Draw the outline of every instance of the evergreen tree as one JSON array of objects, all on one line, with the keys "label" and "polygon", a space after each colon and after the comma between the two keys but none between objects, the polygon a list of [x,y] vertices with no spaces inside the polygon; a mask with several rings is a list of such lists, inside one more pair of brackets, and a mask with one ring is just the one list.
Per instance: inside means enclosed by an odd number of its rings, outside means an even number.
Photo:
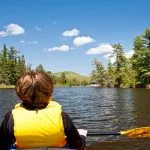
[{"label": "evergreen tree", "polygon": [[114,44],[113,46],[114,50],[113,51],[113,55],[116,59],[115,63],[114,64],[115,68],[116,66],[116,76],[115,83],[115,87],[120,87],[123,82],[122,76],[123,72],[122,73],[123,69],[122,68],[126,66],[126,59],[125,55],[123,51],[123,47],[119,44]]},{"label": "evergreen tree", "polygon": [[105,86],[107,81],[106,76],[106,71],[102,63],[100,62],[96,59],[95,58],[94,63],[95,69],[93,70],[92,75],[92,79],[94,79],[100,84],[98,85]]},{"label": "evergreen tree", "polygon": [[10,49],[7,48],[5,43],[4,46],[0,53],[0,84],[13,85],[15,84],[18,77],[24,70],[25,66],[25,60],[23,54],[21,58],[20,59],[19,53],[14,47],[10,47]]},{"label": "evergreen tree", "polygon": [[147,85],[145,84],[150,84],[150,28],[147,28],[144,33],[143,35],[139,36],[136,37],[134,41],[133,47],[134,53],[132,59],[132,63],[134,71],[135,69],[136,74],[136,78],[137,84],[139,84],[143,86]]},{"label": "evergreen tree", "polygon": [[66,83],[66,76],[64,72],[62,72],[61,75],[60,80],[62,85],[65,85]]},{"label": "evergreen tree", "polygon": [[9,82],[11,85],[15,85],[17,79],[16,78],[16,71],[17,61],[16,61],[18,58],[18,53],[19,53],[14,47],[10,47],[9,54],[8,68],[9,74],[8,73],[9,77]]},{"label": "evergreen tree", "polygon": [[18,59],[14,62],[16,62],[15,69],[16,75],[16,79],[17,79],[25,72],[27,68],[25,64],[25,59],[23,55],[22,56],[18,56]]},{"label": "evergreen tree", "polygon": [[107,68],[107,75],[108,83],[108,87],[113,87],[115,84],[115,69],[114,65],[110,62],[109,61]]},{"label": "evergreen tree", "polygon": [[9,50],[7,48],[5,43],[4,46],[2,50],[1,49],[0,58],[0,84],[2,84],[2,83],[7,85],[11,84],[9,83],[8,70],[8,54]]},{"label": "evergreen tree", "polygon": [[44,65],[40,64],[36,67],[36,71],[42,72],[46,72],[46,71],[43,66]]},{"label": "evergreen tree", "polygon": [[32,70],[31,66],[33,66],[31,64],[27,64],[25,67],[25,71],[31,71]]}]

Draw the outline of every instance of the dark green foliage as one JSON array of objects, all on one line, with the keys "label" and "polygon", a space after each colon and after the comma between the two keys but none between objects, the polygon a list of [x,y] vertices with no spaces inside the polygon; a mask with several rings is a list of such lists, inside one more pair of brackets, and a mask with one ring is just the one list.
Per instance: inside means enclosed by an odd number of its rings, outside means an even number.
[{"label": "dark green foliage", "polygon": [[46,71],[43,66],[44,65],[40,64],[36,67],[36,71],[42,72],[46,72]]},{"label": "dark green foliage", "polygon": [[15,85],[17,79],[25,70],[25,60],[23,55],[21,56],[17,55],[20,53],[13,47],[10,47],[10,49],[7,48],[5,44],[4,45],[4,46],[0,53],[0,84],[13,85]]},{"label": "dark green foliage", "polygon": [[138,36],[135,38],[133,46],[134,46],[134,54],[132,58],[132,63],[134,71],[135,69],[136,75],[136,80],[137,84],[141,85],[142,86],[147,86],[145,85],[150,84],[150,28],[147,28],[144,33],[143,35],[139,36]]},{"label": "dark green foliage", "polygon": [[123,67],[126,67],[126,61],[127,63],[126,58],[123,51],[123,47],[119,44],[114,44],[113,47],[114,49],[113,54],[116,59],[115,63],[114,64],[116,73],[115,84],[114,86],[116,87],[120,87],[123,82],[123,75],[122,77],[123,73],[122,70],[123,72]]},{"label": "dark green foliage", "polygon": [[147,28],[143,34],[135,38],[133,45],[134,54],[133,54],[132,58],[128,59],[126,58],[124,53],[123,48],[120,44],[114,44],[113,46],[114,50],[112,55],[115,59],[115,60],[114,64],[109,63],[107,68],[104,68],[102,63],[101,63],[97,60],[93,62],[95,66],[92,72],[91,78],[97,82],[100,86],[104,86],[113,87],[113,86],[118,87],[128,87],[141,86],[145,87],[145,86],[150,84],[150,28]]},{"label": "dark green foliage", "polygon": [[92,75],[92,79],[96,80],[99,84],[99,85],[103,87],[104,86],[106,86],[107,82],[106,70],[105,69],[102,63],[100,62],[96,59],[95,58],[93,65],[95,65],[95,70],[93,70]]},{"label": "dark green foliage", "polygon": [[[125,57],[124,51],[122,46],[120,45],[122,44],[114,44],[113,46],[114,50],[112,56],[113,57],[115,58],[115,62],[113,64],[109,62],[109,63],[106,69],[104,66],[101,62],[96,59],[94,61],[94,68],[91,74],[91,82],[94,82],[99,84],[100,86],[105,87],[126,87],[143,86],[150,85],[150,28],[147,28],[143,34],[136,37],[133,43],[133,48],[134,52],[133,57],[129,59]],[[4,44],[4,46],[0,52],[0,84],[13,85],[15,84],[18,77],[26,70],[26,71],[30,71],[31,69],[31,65],[26,66],[25,63],[25,59],[23,55],[19,56],[19,51],[17,50],[13,47],[7,48],[6,44]],[[49,71],[47,73],[53,78],[56,85],[75,86],[89,85],[90,81],[89,82],[89,77],[84,76],[71,72],[67,71],[59,73],[53,73]],[[36,67],[36,70],[42,72],[46,72],[46,71],[42,65],[43,64],[41,64]]]},{"label": "dark green foliage", "polygon": [[64,72],[61,73],[60,82],[63,86],[64,85],[66,84],[66,77]]},{"label": "dark green foliage", "polygon": [[51,75],[53,78],[56,85],[60,86],[64,85],[62,86],[84,86],[89,85],[89,77],[85,76],[69,71],[63,71],[65,72],[51,73]]}]

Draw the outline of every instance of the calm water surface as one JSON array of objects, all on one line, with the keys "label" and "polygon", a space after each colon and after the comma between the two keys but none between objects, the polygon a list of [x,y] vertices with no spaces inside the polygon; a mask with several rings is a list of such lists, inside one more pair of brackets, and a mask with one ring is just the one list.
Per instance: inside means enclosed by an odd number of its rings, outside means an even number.
[{"label": "calm water surface", "polygon": [[[107,132],[112,131],[116,132],[137,127],[150,126],[150,90],[144,89],[127,89],[105,88],[78,87],[70,87],[72,88],[65,87],[55,88],[53,99],[58,102],[63,106],[63,110],[67,112],[70,116],[74,122],[77,128],[81,128],[86,129],[90,132],[95,133],[107,131]],[[150,138],[142,139],[135,139],[126,137],[118,136],[100,136],[87,136],[87,149],[90,150],[122,150],[134,149],[145,150],[150,150]],[[0,124],[6,112],[12,108],[19,101],[13,89],[0,89]]]}]

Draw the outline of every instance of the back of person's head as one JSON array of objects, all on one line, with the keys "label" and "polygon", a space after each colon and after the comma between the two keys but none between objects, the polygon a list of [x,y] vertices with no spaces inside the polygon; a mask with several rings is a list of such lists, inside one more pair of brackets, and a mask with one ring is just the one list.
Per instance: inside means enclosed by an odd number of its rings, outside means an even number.
[{"label": "back of person's head", "polygon": [[16,84],[16,92],[18,96],[23,102],[26,106],[37,109],[40,108],[46,107],[49,102],[50,99],[52,95],[54,86],[52,78],[47,74],[42,72],[32,71],[28,72],[27,72],[22,76],[20,77]]}]

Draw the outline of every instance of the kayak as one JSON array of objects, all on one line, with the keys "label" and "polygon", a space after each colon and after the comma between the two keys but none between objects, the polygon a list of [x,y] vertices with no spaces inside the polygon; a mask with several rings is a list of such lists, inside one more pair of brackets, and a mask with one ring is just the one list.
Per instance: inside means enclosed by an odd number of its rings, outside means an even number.
[{"label": "kayak", "polygon": [[8,149],[11,150],[74,150],[76,149],[65,148],[67,147],[61,148],[50,148],[46,147],[34,148],[20,149],[21,148],[18,149],[14,146],[13,145]]},{"label": "kayak", "polygon": [[[76,149],[64,148],[52,148],[43,147],[39,148],[34,148],[22,149],[23,150],[74,150]],[[11,150],[22,150],[20,149],[15,148],[17,147],[12,146],[8,149]]]},{"label": "kayak", "polygon": [[[63,148],[45,148],[47,147],[43,148],[45,147],[39,148],[33,148],[23,149],[24,150],[76,150],[74,149],[65,148],[68,147],[67,145]],[[80,135],[82,135],[86,137],[87,135],[87,130],[83,129],[77,129]],[[11,145],[12,146],[8,149],[11,150],[21,150],[21,149],[17,149],[15,146],[15,144]]]},{"label": "kayak", "polygon": [[61,148],[50,148],[46,147],[34,148],[21,149],[17,149],[16,147],[12,145],[9,149],[10,150],[74,150],[76,149],[65,148],[67,147]]},{"label": "kayak", "polygon": [[[22,149],[24,150],[75,150],[75,149],[61,148],[32,148],[34,149],[30,148],[32,149]],[[11,148],[8,150],[21,150],[21,149]]]}]

